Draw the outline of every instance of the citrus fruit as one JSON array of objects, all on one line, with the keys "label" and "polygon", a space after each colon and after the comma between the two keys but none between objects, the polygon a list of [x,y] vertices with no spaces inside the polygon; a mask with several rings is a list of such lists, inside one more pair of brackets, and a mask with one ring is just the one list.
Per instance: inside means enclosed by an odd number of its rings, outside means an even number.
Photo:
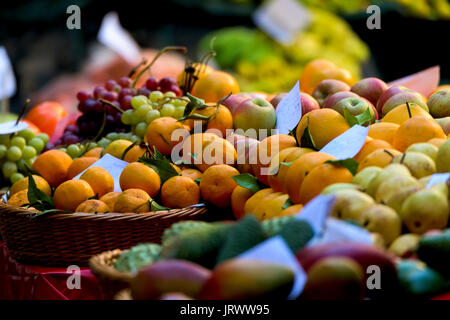
[{"label": "citrus fruit", "polygon": [[140,162],[134,162],[126,166],[122,172],[119,179],[120,186],[122,190],[133,189],[141,189],[145,191],[150,197],[156,196],[160,190],[161,182],[160,178],[156,171]]},{"label": "citrus fruit", "polygon": [[91,186],[86,181],[77,179],[75,180],[69,180],[64,182],[57,187],[54,193],[54,204],[57,209],[71,211],[73,212],[81,203],[89,198],[93,197],[95,194]]},{"label": "citrus fruit", "polygon": [[129,189],[124,191],[117,197],[114,208],[114,212],[121,213],[142,213],[150,211],[150,203],[151,198],[144,190],[140,189]]},{"label": "citrus fruit", "polygon": [[52,187],[56,187],[63,182],[68,179],[68,170],[73,160],[69,155],[62,151],[58,150],[50,150],[43,153],[37,157],[32,166],[32,169],[39,173]]},{"label": "citrus fruit", "polygon": [[87,181],[94,191],[95,194],[98,194],[98,197],[101,197],[106,194],[110,192],[114,191],[114,180],[112,176],[106,169],[99,167],[91,167],[84,172],[79,179]]},{"label": "citrus fruit", "polygon": [[237,185],[235,181],[232,177],[239,174],[238,170],[231,166],[224,164],[220,164],[218,165],[214,165],[205,170],[200,181],[200,190],[202,198],[206,201],[209,202],[218,207],[224,208],[229,206],[231,202],[231,196],[232,192]]},{"label": "citrus fruit", "polygon": [[161,188],[161,196],[162,204],[167,207],[172,208],[184,208],[199,203],[200,199],[200,190],[198,185],[191,178],[182,176],[174,176],[164,182]]},{"label": "citrus fruit", "polygon": [[80,157],[82,158],[78,158],[74,159],[68,169],[67,179],[72,179],[97,161],[98,161],[98,158],[94,157]]},{"label": "citrus fruit", "polygon": [[[37,175],[33,175],[33,178],[35,182],[37,188],[45,193],[49,196],[51,195],[51,188],[47,181],[43,178],[42,177]],[[28,177],[26,177],[21,179],[12,185],[10,189],[10,196],[11,196],[18,192],[23,190],[28,189]]]},{"label": "citrus fruit", "polygon": [[81,203],[75,210],[75,212],[86,213],[95,213],[93,214],[101,213],[105,213],[110,212],[110,209],[108,205],[103,202],[99,200],[98,200],[90,199],[92,200],[87,200]]}]

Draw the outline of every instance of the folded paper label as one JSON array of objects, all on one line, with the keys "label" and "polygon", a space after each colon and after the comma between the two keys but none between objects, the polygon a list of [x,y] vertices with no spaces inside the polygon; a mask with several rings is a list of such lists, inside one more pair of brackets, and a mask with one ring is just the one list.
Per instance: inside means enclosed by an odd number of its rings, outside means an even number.
[{"label": "folded paper label", "polygon": [[336,197],[332,195],[319,195],[312,200],[307,204],[305,206],[296,217],[301,220],[307,221],[311,226],[313,230],[316,235],[320,234],[323,230],[325,222],[332,210]]},{"label": "folded paper label", "polygon": [[72,179],[79,179],[84,172],[88,169],[92,167],[100,167],[106,169],[112,176],[114,180],[114,191],[118,192],[122,191],[120,187],[119,179],[121,174],[123,170],[129,163],[125,161],[119,159],[109,154],[105,154],[103,157],[94,163],[85,170]]},{"label": "folded paper label", "polygon": [[297,81],[293,88],[290,91],[279,103],[276,109],[276,129],[278,130],[278,134],[287,134],[295,128],[300,120],[302,116],[302,110],[300,92],[299,81]]},{"label": "folded paper label", "polygon": [[7,53],[4,47],[0,45],[0,99],[7,99],[11,97],[15,94],[16,90],[16,81],[11,63]]},{"label": "folded paper label", "polygon": [[342,160],[354,157],[360,151],[364,144],[367,137],[369,128],[358,125],[354,125],[354,126],[347,130],[343,133],[331,141],[319,151],[333,156],[338,160]]},{"label": "folded paper label", "polygon": [[261,243],[238,256],[239,259],[253,260],[283,265],[289,268],[293,271],[295,278],[293,287],[287,299],[296,299],[302,291],[306,282],[307,276],[305,272],[282,237],[280,236],[275,236]]},{"label": "folded paper label", "polygon": [[18,132],[27,128],[28,126],[29,125],[25,122],[19,122],[16,126],[16,121],[7,121],[9,122],[1,123],[0,124],[0,135],[8,134]]},{"label": "folded paper label", "polygon": [[436,173],[438,174],[433,174],[429,180],[426,187],[429,188],[433,186],[433,185],[437,183],[442,182],[446,183],[450,178],[450,173]]}]

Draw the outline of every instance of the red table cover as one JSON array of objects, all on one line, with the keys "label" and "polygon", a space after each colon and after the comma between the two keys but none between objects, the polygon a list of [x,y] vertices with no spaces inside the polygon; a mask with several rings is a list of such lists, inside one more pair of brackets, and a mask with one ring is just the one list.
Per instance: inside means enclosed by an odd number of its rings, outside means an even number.
[{"label": "red table cover", "polygon": [[80,268],[80,289],[69,289],[66,282],[73,272],[67,272],[66,268],[45,267],[25,265],[19,263],[10,256],[4,242],[0,241],[0,300],[86,300],[101,299],[97,281],[95,277],[88,268]]}]

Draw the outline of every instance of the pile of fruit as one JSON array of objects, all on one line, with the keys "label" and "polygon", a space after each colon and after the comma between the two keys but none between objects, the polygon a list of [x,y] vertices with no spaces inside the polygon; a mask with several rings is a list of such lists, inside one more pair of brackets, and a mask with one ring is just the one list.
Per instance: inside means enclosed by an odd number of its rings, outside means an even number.
[{"label": "pile of fruit", "polygon": [[[114,113],[128,132],[108,132],[103,138],[82,126],[84,120],[66,127],[66,132],[83,138],[63,147],[47,145],[48,150],[38,155],[44,146],[44,135],[33,137],[28,129],[2,141],[9,164],[24,157],[30,168],[26,177],[16,175],[8,195],[8,204],[27,207],[34,211],[80,212],[93,214],[124,213],[138,214],[207,204],[213,211],[234,213],[235,221],[200,222],[181,222],[166,230],[161,243],[132,249],[116,262],[116,268],[136,274],[130,290],[135,299],[159,299],[175,291],[183,293],[183,298],[238,299],[261,297],[287,297],[293,285],[294,273],[288,268],[272,263],[242,261],[238,256],[267,240],[280,236],[309,276],[300,299],[357,298],[396,294],[400,290],[408,294],[427,297],[450,289],[448,270],[438,261],[449,260],[450,237],[447,229],[449,221],[449,179],[434,182],[450,171],[450,89],[445,85],[425,94],[401,85],[389,86],[378,78],[366,78],[356,82],[348,71],[327,60],[319,59],[306,64],[299,79],[302,114],[297,125],[288,135],[272,131],[276,125],[288,120],[285,113],[277,113],[285,104],[286,92],[275,95],[241,92],[237,81],[229,74],[199,63],[189,64],[177,80],[149,78],[142,89],[131,92],[129,81],[108,82],[102,94],[78,94],[84,119],[94,111],[82,109],[91,104],[101,104],[105,117]],[[322,195],[332,195],[334,200],[330,211],[331,219],[370,234],[372,245],[342,242],[306,245],[322,236],[306,221],[300,219],[307,205]],[[326,152],[326,147],[341,135],[359,127],[367,127],[367,132],[356,155],[341,160]],[[382,290],[366,291],[367,267],[371,265],[379,265],[384,280]],[[124,166],[118,175],[95,163],[108,157]],[[238,284],[232,280],[238,275],[248,280]],[[174,285],[165,289],[163,278]],[[15,170],[3,171],[10,179]],[[429,83],[429,79],[416,79],[415,84],[423,82]]]}]

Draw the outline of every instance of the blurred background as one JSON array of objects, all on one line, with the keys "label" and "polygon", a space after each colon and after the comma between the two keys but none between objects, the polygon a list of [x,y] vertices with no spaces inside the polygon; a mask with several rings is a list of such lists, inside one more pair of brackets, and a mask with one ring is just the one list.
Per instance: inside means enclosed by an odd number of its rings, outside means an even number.
[{"label": "blurred background", "polygon": [[[252,14],[263,1],[253,0],[168,0],[156,2],[124,1],[116,4],[90,0],[70,1],[35,0],[27,1],[2,2],[0,13],[0,44],[7,50],[17,82],[17,91],[9,102],[11,111],[18,113],[26,98],[32,98],[32,105],[43,101],[58,100],[68,110],[76,110],[75,93],[80,90],[91,90],[96,84],[125,75],[135,66],[98,42],[97,35],[104,16],[113,10],[118,13],[122,27],[129,31],[142,50],[141,55],[151,59],[159,49],[170,45],[187,46],[189,58],[196,60],[208,51],[212,40],[217,55],[213,64],[236,75],[243,91],[261,91],[273,93],[289,90],[297,79],[306,63],[317,58],[326,58],[351,71],[354,77],[377,76],[388,82],[435,65],[441,65],[441,83],[450,83],[450,64],[446,45],[450,23],[450,3],[446,0],[390,0],[382,1],[360,0],[296,0],[310,8],[311,23],[295,36],[293,44],[281,45],[256,27],[252,19]],[[184,67],[185,57],[175,54],[169,54],[160,59],[152,71],[156,77],[167,76],[175,77]],[[371,4],[381,5],[381,30],[369,30],[366,25],[367,17],[366,8]],[[81,30],[69,30],[66,26],[66,21],[70,14],[66,13],[67,7],[74,4],[81,8]]]}]

